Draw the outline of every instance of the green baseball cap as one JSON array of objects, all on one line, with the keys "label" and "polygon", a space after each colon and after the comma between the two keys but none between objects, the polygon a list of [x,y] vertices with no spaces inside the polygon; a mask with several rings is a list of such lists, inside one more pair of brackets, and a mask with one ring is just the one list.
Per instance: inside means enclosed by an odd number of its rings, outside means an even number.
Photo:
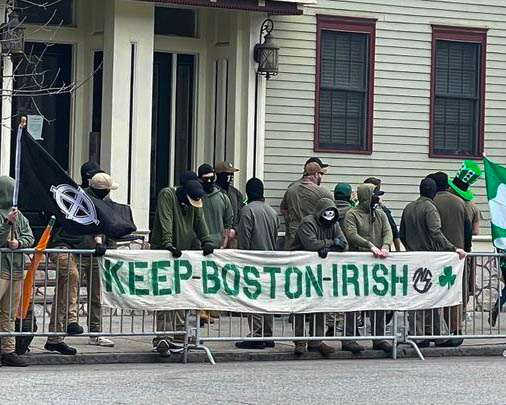
[{"label": "green baseball cap", "polygon": [[465,160],[454,178],[448,180],[449,186],[459,195],[464,199],[470,202],[474,197],[472,190],[469,187],[477,181],[481,176],[482,172],[479,166],[475,161],[471,160]]}]

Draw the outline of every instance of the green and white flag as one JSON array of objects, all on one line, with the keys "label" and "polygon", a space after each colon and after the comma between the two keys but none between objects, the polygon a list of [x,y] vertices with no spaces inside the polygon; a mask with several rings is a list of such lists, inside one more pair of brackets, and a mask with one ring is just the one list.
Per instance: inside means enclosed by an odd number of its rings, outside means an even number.
[{"label": "green and white flag", "polygon": [[493,242],[495,247],[501,249],[506,250],[506,167],[500,165],[484,157],[484,162],[486,179],[487,195],[489,202],[491,221],[491,229]]}]

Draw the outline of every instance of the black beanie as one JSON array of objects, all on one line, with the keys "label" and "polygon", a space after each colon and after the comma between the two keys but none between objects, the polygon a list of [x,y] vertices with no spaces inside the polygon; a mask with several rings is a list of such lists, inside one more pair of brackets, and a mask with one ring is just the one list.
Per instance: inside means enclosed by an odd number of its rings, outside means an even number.
[{"label": "black beanie", "polygon": [[94,161],[88,161],[83,164],[80,169],[81,173],[82,184],[81,185],[82,188],[88,188],[89,186],[89,181],[93,175],[101,171],[99,164]]},{"label": "black beanie", "polygon": [[198,177],[201,178],[205,175],[210,173],[214,173],[214,168],[210,165],[206,163],[204,164],[202,164],[198,169]]},{"label": "black beanie", "polygon": [[445,173],[440,171],[440,172],[433,173],[426,177],[432,179],[436,184],[436,186],[437,192],[444,191],[445,191],[449,188],[448,181],[448,175]]},{"label": "black beanie", "polygon": [[431,178],[426,178],[421,181],[420,186],[419,185],[420,196],[425,197],[432,199],[433,199],[436,193],[437,189],[436,182]]},{"label": "black beanie", "polygon": [[180,176],[180,185],[183,186],[190,180],[198,180],[198,177],[196,173],[192,171],[187,171]]},{"label": "black beanie", "polygon": [[257,178],[251,178],[246,184],[246,191],[248,199],[250,202],[262,199],[264,198],[264,186],[261,180]]}]

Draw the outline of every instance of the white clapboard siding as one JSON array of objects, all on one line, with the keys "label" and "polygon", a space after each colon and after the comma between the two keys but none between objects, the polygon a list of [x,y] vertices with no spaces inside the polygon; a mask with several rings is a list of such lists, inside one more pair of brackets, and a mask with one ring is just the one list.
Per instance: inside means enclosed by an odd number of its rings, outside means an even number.
[{"label": "white clapboard siding", "polygon": [[[302,17],[285,16],[273,17],[275,28],[273,35],[280,48],[280,71],[277,77],[268,81],[266,97],[265,150],[265,171],[266,195],[270,203],[277,208],[288,184],[299,177],[305,160],[315,154],[313,149],[316,48],[316,14],[377,19],[376,45],[374,125],[373,154],[369,155],[334,153],[318,153],[319,157],[331,165],[323,184],[331,190],[337,181],[347,181],[355,186],[371,175],[382,178],[388,203],[398,221],[405,205],[417,197],[419,180],[431,172],[442,170],[454,175],[462,160],[429,158],[429,136],[431,24],[454,26],[488,28],[487,47],[487,72],[485,134],[485,153],[499,163],[506,164],[506,0],[318,0],[317,4],[305,7]],[[484,179],[480,179],[474,187],[477,202],[482,212],[482,234],[489,234],[488,213]]]}]

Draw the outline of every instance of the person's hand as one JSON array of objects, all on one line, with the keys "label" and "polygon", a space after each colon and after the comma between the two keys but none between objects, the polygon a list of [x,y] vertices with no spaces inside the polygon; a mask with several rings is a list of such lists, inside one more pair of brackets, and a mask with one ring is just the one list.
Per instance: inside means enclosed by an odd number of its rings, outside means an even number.
[{"label": "person's hand", "polygon": [[327,248],[320,248],[322,249],[318,250],[318,254],[320,257],[321,258],[325,259],[327,256],[329,252],[329,249]]},{"label": "person's hand", "polygon": [[107,249],[106,248],[103,243],[97,243],[95,249],[94,257],[100,257],[105,255]]},{"label": "person's hand", "polygon": [[462,249],[456,249],[456,253],[459,255],[459,259],[463,260],[466,256],[466,252]]},{"label": "person's hand", "polygon": [[214,251],[214,247],[213,245],[209,243],[205,243],[203,246],[203,255],[206,256],[207,256],[213,253]]},{"label": "person's hand", "polygon": [[333,245],[338,248],[342,250],[344,249],[344,244],[345,246],[344,241],[339,238],[334,238],[333,241]]},{"label": "person's hand", "polygon": [[358,195],[356,191],[353,191],[351,194],[350,200],[351,199],[353,201],[358,201]]},{"label": "person's hand", "polygon": [[386,258],[387,257],[391,254],[390,253],[388,249],[383,249],[385,248],[381,249],[382,255],[382,257]]},{"label": "person's hand", "polygon": [[375,246],[374,246],[369,250],[375,255],[373,256],[379,257],[383,257],[383,253],[382,250],[381,250]]},{"label": "person's hand", "polygon": [[228,232],[228,239],[231,240],[235,238],[236,237],[236,233],[235,229],[229,229]]},{"label": "person's hand", "polygon": [[7,215],[7,220],[11,223],[13,224],[16,223],[18,215],[18,210],[14,207],[10,209]]},{"label": "person's hand", "polygon": [[19,241],[15,239],[8,241],[8,245],[9,249],[13,250],[17,250],[19,247]]},{"label": "person's hand", "polygon": [[167,249],[172,253],[172,255],[174,258],[178,258],[182,256],[182,251],[174,247],[171,247]]}]

